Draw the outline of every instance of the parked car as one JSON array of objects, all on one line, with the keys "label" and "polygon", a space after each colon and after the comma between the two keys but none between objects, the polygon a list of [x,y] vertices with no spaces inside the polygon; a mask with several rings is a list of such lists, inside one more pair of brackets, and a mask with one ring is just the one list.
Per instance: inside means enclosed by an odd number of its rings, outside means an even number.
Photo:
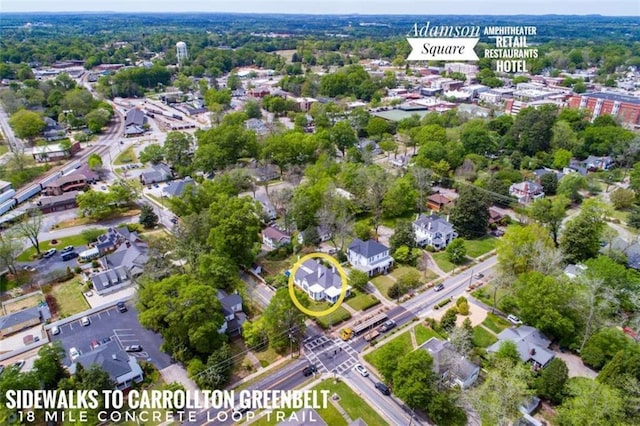
[{"label": "parked car", "polygon": [[70,245],[65,247],[61,250],[61,254],[62,254],[74,251],[75,249],[75,247]]},{"label": "parked car", "polygon": [[77,253],[74,251],[70,252],[67,252],[62,254],[62,256],[61,256],[63,261],[67,261],[78,257],[78,253]]},{"label": "parked car", "polygon": [[444,289],[444,285],[441,283],[434,287],[434,291],[438,292]]},{"label": "parked car", "polygon": [[128,310],[124,302],[121,301],[117,303],[116,306],[119,312],[123,313],[128,311],[126,310]]},{"label": "parked car", "polygon": [[82,326],[89,326],[91,323],[89,317],[85,316],[83,317],[82,317],[80,321]]},{"label": "parked car", "polygon": [[54,335],[58,335],[60,332],[60,330],[58,326],[53,326],[51,329],[51,334]]},{"label": "parked car", "polygon": [[140,352],[143,350],[142,346],[138,345],[131,345],[125,347],[125,352]]},{"label": "parked car", "polygon": [[101,343],[104,344],[105,344],[111,341],[111,338],[110,337],[106,337],[102,339]]},{"label": "parked car", "polygon": [[511,322],[511,323],[515,325],[519,325],[523,323],[522,322],[517,316],[511,314],[507,316],[507,320]]},{"label": "parked car", "polygon": [[378,389],[382,394],[387,396],[391,395],[391,391],[390,391],[389,387],[384,384],[380,382],[377,382],[375,385],[376,389]]},{"label": "parked car", "polygon": [[23,360],[17,360],[12,366],[19,371],[20,370],[22,369],[25,363],[25,361]]},{"label": "parked car", "polygon": [[94,349],[98,347],[99,345],[100,347],[100,342],[96,341],[98,340],[93,340],[90,345],[91,349]]},{"label": "parked car", "polygon": [[476,279],[481,279],[485,276],[481,273],[478,273],[474,275],[473,278]]},{"label": "parked car", "polygon": [[81,353],[74,347],[72,347],[71,349],[70,347],[69,354],[70,359],[72,362],[74,361],[79,357]]},{"label": "parked car", "polygon": [[395,321],[391,320],[388,320],[379,327],[379,331],[381,332],[385,332],[390,330],[394,328],[396,325]]},{"label": "parked car", "polygon": [[354,367],[354,371],[355,370],[364,377],[368,377],[369,376],[369,372],[360,364],[358,364]]},{"label": "parked car", "polygon": [[52,248],[48,250],[43,254],[44,259],[45,258],[49,258],[56,254],[58,249]]},{"label": "parked car", "polygon": [[35,272],[36,270],[36,268],[30,265],[25,265],[24,267],[23,265],[23,270],[30,272]]},{"label": "parked car", "polygon": [[317,369],[315,365],[312,365],[305,367],[302,372],[305,377],[311,376],[311,375],[316,373],[317,371]]}]

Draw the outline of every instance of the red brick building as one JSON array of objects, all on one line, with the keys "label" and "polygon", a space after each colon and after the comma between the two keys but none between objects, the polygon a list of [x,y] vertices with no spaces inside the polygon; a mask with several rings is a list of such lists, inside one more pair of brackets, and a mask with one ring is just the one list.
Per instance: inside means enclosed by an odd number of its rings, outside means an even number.
[{"label": "red brick building", "polygon": [[608,92],[594,92],[570,97],[568,101],[568,106],[572,108],[588,109],[591,113],[593,118],[603,115],[609,114],[615,117],[625,124],[634,127],[640,126],[640,98],[631,96]]}]

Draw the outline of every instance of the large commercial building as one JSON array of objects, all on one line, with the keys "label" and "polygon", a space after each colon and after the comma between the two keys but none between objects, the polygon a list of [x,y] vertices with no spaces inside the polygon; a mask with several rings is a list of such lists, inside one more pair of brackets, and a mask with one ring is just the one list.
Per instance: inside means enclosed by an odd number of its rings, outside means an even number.
[{"label": "large commercial building", "polygon": [[569,107],[576,108],[587,109],[591,112],[592,118],[603,115],[609,114],[615,117],[625,124],[632,127],[636,127],[640,126],[640,98],[632,96],[609,92],[592,92],[580,95],[576,95],[569,98],[568,103]]}]

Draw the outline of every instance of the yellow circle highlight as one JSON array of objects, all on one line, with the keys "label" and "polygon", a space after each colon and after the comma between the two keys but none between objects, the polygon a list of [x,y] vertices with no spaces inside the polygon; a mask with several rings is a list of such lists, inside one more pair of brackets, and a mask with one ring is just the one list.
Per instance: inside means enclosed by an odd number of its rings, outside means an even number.
[{"label": "yellow circle highlight", "polygon": [[[315,252],[304,256],[295,263],[291,269],[288,284],[289,294],[294,304],[299,310],[307,315],[318,317],[329,315],[337,310],[345,299],[348,285],[347,283],[348,279],[344,270],[337,260],[328,254],[319,252]],[[315,258],[322,258],[335,266],[341,278],[342,282],[340,295],[333,307],[322,311],[315,311],[308,309],[302,305],[295,295],[295,286],[294,279],[295,273],[300,266],[306,261]]]}]

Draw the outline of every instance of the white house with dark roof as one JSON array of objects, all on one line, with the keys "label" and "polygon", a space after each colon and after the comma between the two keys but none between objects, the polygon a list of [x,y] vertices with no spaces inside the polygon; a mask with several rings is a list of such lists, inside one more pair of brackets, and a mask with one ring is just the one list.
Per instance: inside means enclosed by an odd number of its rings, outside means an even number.
[{"label": "white house with dark roof", "polygon": [[[312,300],[317,301],[327,300],[330,303],[335,303],[338,299],[340,295],[342,287],[342,279],[340,275],[334,268],[330,268],[320,263],[314,259],[309,259],[302,264],[296,271],[294,278],[294,283],[300,288],[307,293]],[[347,285],[346,297],[350,295],[351,286]]]},{"label": "white house with dark roof", "polygon": [[532,201],[539,198],[544,197],[543,187],[539,184],[535,182],[529,181],[525,181],[523,182],[515,183],[510,186],[509,190],[509,194],[517,199],[519,203],[523,204],[527,204]]},{"label": "white house with dark roof", "polygon": [[173,173],[169,166],[162,163],[153,165],[141,173],[139,178],[142,184],[149,185],[155,183],[163,182],[171,180],[173,177]]},{"label": "white house with dark roof", "polygon": [[218,290],[218,299],[220,302],[223,314],[225,318],[225,322],[218,331],[220,333],[226,333],[232,335],[240,334],[242,325],[247,319],[242,307],[242,298],[237,294],[228,294],[222,290]]},{"label": "white house with dark roof", "polygon": [[464,389],[473,385],[477,379],[480,370],[479,366],[473,363],[464,357],[458,354],[450,342],[432,337],[419,348],[425,350],[433,357],[433,369],[439,376],[448,381],[452,385],[457,385]]},{"label": "white house with dark roof", "polygon": [[348,246],[347,256],[349,263],[355,268],[367,273],[370,276],[385,273],[393,266],[394,260],[389,254],[389,248],[379,242],[372,240],[363,241],[357,238]]},{"label": "white house with dark roof", "polygon": [[70,365],[69,370],[70,374],[75,374],[78,363],[86,368],[93,364],[100,366],[103,370],[107,372],[111,380],[116,383],[115,388],[121,390],[127,389],[131,387],[133,383],[139,383],[143,381],[143,372],[135,357],[122,350],[115,342],[111,341],[81,355]]},{"label": "white house with dark roof", "polygon": [[497,335],[498,341],[487,348],[487,352],[494,353],[498,351],[502,342],[507,341],[511,341],[515,343],[521,360],[526,363],[531,362],[535,368],[543,368],[556,356],[553,352],[549,350],[550,340],[546,337],[537,329],[531,326],[521,325],[523,326],[507,328]]},{"label": "white house with dark roof", "polygon": [[428,216],[424,214],[420,214],[412,224],[414,232],[416,244],[421,247],[430,246],[437,250],[443,249],[454,239],[459,236],[451,224],[445,219],[439,216],[432,214]]}]

